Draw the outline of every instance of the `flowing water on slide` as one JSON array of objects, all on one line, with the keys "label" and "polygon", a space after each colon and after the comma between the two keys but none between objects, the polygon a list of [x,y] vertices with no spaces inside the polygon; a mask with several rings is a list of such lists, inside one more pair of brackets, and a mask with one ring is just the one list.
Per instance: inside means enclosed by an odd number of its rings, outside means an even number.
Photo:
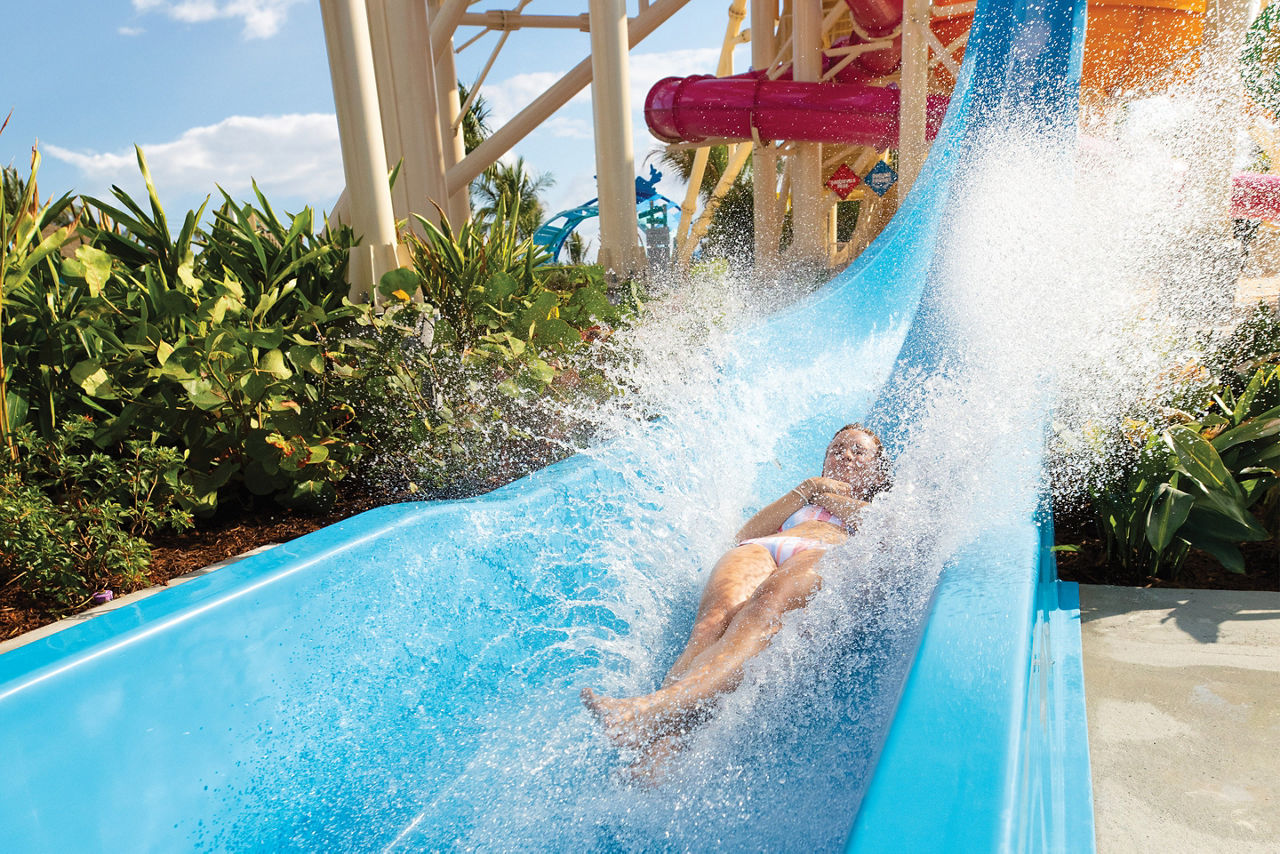
[{"label": "flowing water on slide", "polygon": [[[829,850],[840,846],[851,825],[939,575],[949,556],[989,531],[1027,522],[1042,495],[1043,438],[1051,436],[1048,468],[1069,493],[1096,477],[1108,450],[1093,437],[1124,415],[1155,409],[1161,401],[1151,382],[1195,362],[1203,331],[1224,319],[1222,306],[1205,297],[1219,284],[1201,258],[1196,193],[1152,155],[1177,144],[1181,131],[1152,134],[1135,124],[1115,132],[1116,155],[1103,160],[1045,146],[1034,130],[993,132],[957,176],[926,309],[949,339],[939,363],[902,377],[881,403],[905,414],[893,463],[894,483],[865,513],[857,536],[823,558],[823,587],[806,609],[790,613],[770,649],[748,664],[741,688],[720,700],[715,717],[691,734],[657,786],[637,786],[620,773],[627,758],[606,743],[576,697],[584,684],[620,697],[654,690],[685,639],[705,575],[748,513],[817,470],[831,430],[871,411],[879,375],[865,366],[888,364],[900,343],[893,331],[746,378],[724,371],[752,342],[737,331],[770,312],[756,289],[699,281],[651,306],[651,321],[614,341],[633,395],[594,415],[602,441],[586,453],[617,478],[605,488],[565,492],[581,523],[568,530],[548,530],[534,509],[478,508],[445,542],[407,532],[381,545],[377,589],[343,614],[342,581],[333,582],[341,634],[360,635],[360,655],[324,652],[345,647],[337,637],[315,637],[311,690],[277,711],[281,724],[262,735],[259,754],[244,760],[249,783],[224,793],[226,820],[198,837],[214,846],[372,850]],[[477,560],[459,582],[438,582],[440,561],[478,541],[507,557]],[[325,750],[298,750],[324,732]]]}]

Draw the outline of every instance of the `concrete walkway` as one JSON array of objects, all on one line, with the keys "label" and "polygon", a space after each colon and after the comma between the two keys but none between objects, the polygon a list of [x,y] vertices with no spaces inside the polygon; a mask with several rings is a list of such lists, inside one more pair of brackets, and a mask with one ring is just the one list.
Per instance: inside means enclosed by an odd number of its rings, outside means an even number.
[{"label": "concrete walkway", "polygon": [[1098,853],[1103,854],[1186,854],[1280,851],[1280,593],[1146,589],[1081,585],[1082,639]]}]

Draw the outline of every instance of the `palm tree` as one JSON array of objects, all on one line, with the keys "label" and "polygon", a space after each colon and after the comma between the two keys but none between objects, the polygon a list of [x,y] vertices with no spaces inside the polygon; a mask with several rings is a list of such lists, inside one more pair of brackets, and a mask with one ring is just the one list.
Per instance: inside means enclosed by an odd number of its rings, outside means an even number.
[{"label": "palm tree", "polygon": [[[708,199],[728,164],[729,155],[727,145],[711,146],[698,195],[705,200]],[[692,172],[695,153],[693,149],[668,150],[663,149],[653,149],[645,159],[645,163],[657,156],[661,164],[674,170],[685,184],[689,182]],[[750,181],[750,160],[738,176],[737,182]]]},{"label": "palm tree", "polygon": [[587,253],[591,246],[591,242],[584,239],[580,233],[574,231],[569,237],[566,244],[566,248],[568,253],[568,260],[571,265],[582,265],[586,263],[586,259]]},{"label": "palm tree", "polygon": [[532,174],[528,169],[524,160],[521,156],[514,164],[496,163],[482,174],[472,186],[473,197],[479,205],[474,214],[477,221],[493,220],[500,209],[515,224],[518,236],[522,239],[532,236],[545,217],[545,211],[538,196],[540,192],[554,185],[554,177],[549,173]]},{"label": "palm tree", "polygon": [[[709,257],[724,257],[738,263],[750,263],[753,254],[754,232],[754,207],[751,160],[749,160],[723,197],[712,218],[709,228],[700,245],[704,254]],[[698,193],[704,202],[708,200],[728,165],[728,146],[712,146]],[[687,185],[691,177],[695,151],[690,149],[672,151],[656,149],[650,153],[649,158],[659,155],[662,164],[675,170]]]},{"label": "palm tree", "polygon": [[[476,148],[489,136],[492,131],[488,124],[491,110],[482,95],[477,95],[462,117],[462,127],[465,152],[469,154]],[[459,104],[466,104],[469,93],[468,87],[464,83],[458,82]]]},{"label": "palm tree", "polygon": [[13,166],[5,166],[0,177],[0,182],[3,186],[3,199],[4,211],[10,215],[16,214],[22,197],[25,191],[25,181]]}]

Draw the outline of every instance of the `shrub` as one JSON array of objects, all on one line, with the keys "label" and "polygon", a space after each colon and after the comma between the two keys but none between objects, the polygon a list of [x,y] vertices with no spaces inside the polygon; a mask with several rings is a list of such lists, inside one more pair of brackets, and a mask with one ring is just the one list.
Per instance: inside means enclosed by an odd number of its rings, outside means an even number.
[{"label": "shrub", "polygon": [[335,499],[334,485],[355,471],[399,488],[451,495],[488,489],[566,453],[581,428],[566,403],[613,394],[595,344],[631,311],[610,304],[600,268],[547,266],[548,257],[501,215],[490,227],[421,224],[423,239],[409,240],[415,266],[383,277],[378,306],[350,303],[345,278],[352,231],[316,222],[311,209],[279,216],[255,185],[253,202],[239,203],[226,194],[206,225],[205,206],[186,214],[174,233],[139,149],[137,157],[148,195],[141,203],[115,187],[111,201],[88,199],[77,209],[67,196],[42,207],[33,192],[40,157],[33,156],[31,177],[0,214],[0,402],[0,486],[7,511],[0,581],[65,608],[107,578],[127,587],[138,582],[148,557],[141,535],[191,524],[191,513],[210,513],[227,493],[264,495],[286,504],[321,507]]},{"label": "shrub", "polygon": [[189,489],[179,478],[184,463],[179,452],[138,441],[127,442],[124,457],[114,458],[94,449],[91,440],[95,427],[87,418],[67,422],[52,441],[37,437],[26,427],[12,436],[16,458],[7,456],[0,463],[0,587],[14,584],[34,598],[61,608],[73,607],[97,589],[110,584],[131,590],[143,583],[151,552],[142,537],[158,529],[183,529],[191,526],[191,515],[180,506],[189,498]]},{"label": "shrub", "polygon": [[[469,222],[457,230],[420,219],[423,238],[407,237],[415,266],[388,274],[379,285],[388,307],[383,316],[360,319],[369,332],[349,345],[364,347],[357,378],[359,406],[370,416],[368,477],[389,486],[444,495],[466,494],[491,488],[567,454],[581,426],[568,403],[603,398],[614,392],[593,342],[606,337],[632,310],[609,303],[602,268],[546,266],[549,256],[529,239],[519,239],[506,217],[497,217],[486,233],[481,225]],[[420,289],[426,302],[414,302],[409,296]]]},{"label": "shrub", "polygon": [[1110,484],[1091,493],[1091,509],[1104,544],[1107,563],[1129,583],[1154,576],[1175,579],[1192,548],[1203,550],[1232,573],[1246,572],[1240,544],[1261,541],[1280,533],[1280,368],[1275,347],[1280,341],[1280,327],[1270,310],[1259,310],[1214,351],[1208,361],[1215,369],[1216,381],[1207,394],[1210,403],[1199,412],[1184,417],[1185,423],[1159,424],[1130,420],[1130,429],[1141,446],[1123,470]]},{"label": "shrub", "polygon": [[[129,437],[151,437],[156,444],[182,449],[191,508],[211,512],[223,487],[238,487],[288,503],[318,505],[333,500],[333,482],[342,479],[363,448],[349,429],[355,415],[339,390],[350,370],[344,347],[333,344],[333,331],[369,311],[345,301],[343,277],[351,234],[343,229],[312,235],[313,217],[309,209],[282,222],[258,192],[259,206],[238,205],[227,196],[207,234],[199,227],[203,209],[188,214],[174,239],[140,151],[138,157],[148,191],[148,209],[115,188],[117,206],[90,199],[98,215],[79,225],[80,246],[65,259],[55,250],[72,244],[68,232],[38,258],[34,251],[5,282],[3,359],[8,433],[23,423],[33,423],[45,438],[52,439],[61,420],[90,414],[98,425],[93,440],[102,449],[116,449]],[[33,218],[33,228],[50,213]]]}]

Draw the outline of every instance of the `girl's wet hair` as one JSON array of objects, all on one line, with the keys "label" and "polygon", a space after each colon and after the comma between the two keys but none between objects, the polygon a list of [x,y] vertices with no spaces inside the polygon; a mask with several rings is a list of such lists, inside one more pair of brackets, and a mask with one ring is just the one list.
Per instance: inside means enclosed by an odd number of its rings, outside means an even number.
[{"label": "girl's wet hair", "polygon": [[855,430],[863,433],[872,438],[876,445],[878,454],[883,456],[884,452],[884,446],[882,441],[876,432],[869,428],[857,422],[852,422],[842,427],[833,434],[833,440],[842,433],[851,430]]}]

